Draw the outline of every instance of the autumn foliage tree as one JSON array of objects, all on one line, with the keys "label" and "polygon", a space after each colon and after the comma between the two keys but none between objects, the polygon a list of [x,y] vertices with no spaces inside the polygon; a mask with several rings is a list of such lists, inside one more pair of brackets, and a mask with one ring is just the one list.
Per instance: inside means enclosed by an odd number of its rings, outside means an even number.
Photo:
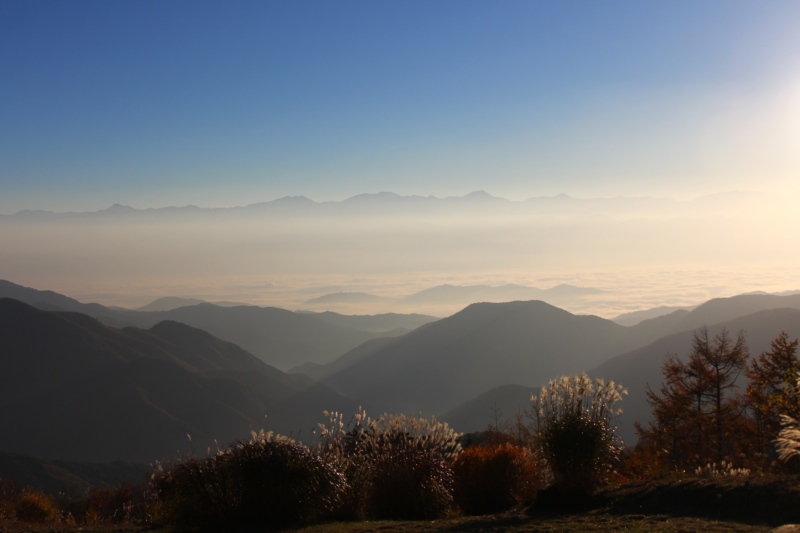
[{"label": "autumn foliage tree", "polygon": [[782,332],[771,344],[770,350],[762,353],[758,357],[751,360],[745,372],[750,381],[746,393],[748,404],[754,416],[758,433],[759,445],[762,451],[770,451],[771,444],[781,428],[781,414],[800,419],[800,385],[798,381],[800,374],[800,358],[798,358],[798,340],[790,341],[787,332]]},{"label": "autumn foliage tree", "polygon": [[653,410],[652,420],[647,427],[637,424],[637,431],[642,442],[657,449],[666,451],[669,463],[676,467],[696,466],[698,460],[710,459],[720,462],[727,457],[732,457],[742,451],[742,443],[738,436],[738,426],[741,422],[743,403],[739,395],[735,394],[736,380],[745,368],[749,354],[744,333],[740,332],[735,338],[723,327],[712,339],[707,328],[703,327],[695,332],[692,339],[692,348],[686,362],[671,354],[666,356],[662,369],[664,380],[657,393],[647,386],[647,400]]}]

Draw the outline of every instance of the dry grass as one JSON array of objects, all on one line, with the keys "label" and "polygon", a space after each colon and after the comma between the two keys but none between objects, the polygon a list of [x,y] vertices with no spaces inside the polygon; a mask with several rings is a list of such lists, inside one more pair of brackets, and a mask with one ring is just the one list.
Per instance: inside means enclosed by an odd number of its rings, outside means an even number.
[{"label": "dry grass", "polygon": [[[403,532],[430,533],[492,531],[514,533],[588,531],[599,532],[625,531],[634,532],[695,532],[712,533],[735,532],[766,532],[784,523],[800,523],[800,476],[767,477],[763,476],[744,479],[739,477],[673,480],[628,485],[604,492],[592,503],[594,507],[587,512],[552,516],[521,510],[484,516],[457,516],[438,520],[394,521],[330,522],[308,527],[286,530],[296,533],[330,533]],[[79,529],[56,524],[33,524],[8,520],[0,522],[0,533],[75,533]],[[80,528],[81,533],[139,532],[166,533],[166,530],[149,530],[141,527],[109,525]]]},{"label": "dry grass", "polygon": [[[333,533],[402,532],[431,533],[492,531],[514,533],[590,531],[599,532],[662,532],[687,533],[701,531],[706,533],[745,532],[769,532],[772,526],[746,524],[687,517],[674,517],[666,515],[615,515],[601,512],[556,517],[538,518],[527,517],[523,512],[510,512],[501,514],[475,517],[459,517],[429,521],[382,521],[335,523],[326,523],[304,528],[288,530],[297,533]],[[166,530],[156,530],[133,526],[110,525],[82,528],[53,525],[22,523],[15,521],[0,521],[0,533],[109,533],[134,533],[138,532],[167,533]]]},{"label": "dry grass", "polygon": [[297,533],[329,533],[406,532],[427,533],[500,531],[511,533],[554,532],[569,532],[584,531],[607,532],[627,531],[632,532],[693,532],[702,531],[706,533],[741,532],[769,532],[772,527],[683,517],[677,518],[664,515],[613,515],[601,513],[595,513],[547,518],[531,518],[520,512],[479,517],[462,517],[432,521],[400,522],[371,522],[327,524],[296,530]]}]

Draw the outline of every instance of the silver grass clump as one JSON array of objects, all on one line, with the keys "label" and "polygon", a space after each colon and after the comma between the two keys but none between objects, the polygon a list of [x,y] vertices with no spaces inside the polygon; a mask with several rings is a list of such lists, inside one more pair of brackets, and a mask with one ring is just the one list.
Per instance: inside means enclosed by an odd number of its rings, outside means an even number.
[{"label": "silver grass clump", "polygon": [[[781,422],[782,428],[778,434],[775,443],[777,452],[781,461],[786,462],[795,457],[800,457],[800,421],[785,414],[781,416]],[[797,380],[797,387],[800,388],[800,377]]]},{"label": "silver grass clump", "polygon": [[346,474],[350,488],[343,507],[342,518],[434,518],[443,514],[452,502],[452,459],[460,453],[459,434],[437,419],[385,414],[373,421],[361,407],[346,425],[341,413],[325,412],[328,423],[319,425],[319,441],[318,448],[320,455],[335,464]]},{"label": "silver grass clump", "polygon": [[364,441],[364,448],[377,450],[401,447],[432,451],[448,462],[453,459],[461,452],[461,447],[458,441],[460,434],[452,430],[448,424],[437,421],[434,416],[429,419],[418,417],[408,416],[404,414],[396,415],[385,414],[376,420],[368,423]]},{"label": "silver grass clump", "polygon": [[550,469],[556,485],[568,491],[584,493],[591,493],[606,480],[622,448],[622,443],[617,434],[616,421],[621,411],[616,405],[627,392],[622,386],[599,378],[591,380],[585,373],[578,376],[567,376],[552,380],[538,394],[531,397],[535,437],[537,446]]},{"label": "silver grass clump", "polygon": [[533,395],[531,399],[533,413],[538,425],[542,425],[570,414],[579,414],[596,423],[601,423],[615,430],[612,424],[623,410],[614,406],[629,392],[621,386],[601,378],[591,379],[584,373],[579,376],[563,376],[557,379],[551,380],[547,386],[542,388],[539,397]]},{"label": "silver grass clump", "polygon": [[453,459],[462,451],[458,440],[461,434],[452,430],[447,423],[437,421],[434,416],[429,419],[402,414],[398,415],[385,414],[374,420],[368,417],[362,407],[345,425],[342,413],[325,411],[323,413],[328,419],[328,424],[318,423],[319,435],[319,449],[322,454],[334,457],[348,456],[357,453],[370,453],[401,446],[434,451],[448,461]]},{"label": "silver grass clump", "polygon": [[786,462],[796,457],[800,457],[800,421],[787,415],[781,415],[781,421],[782,427],[775,441],[776,447],[780,460]]},{"label": "silver grass clump", "polygon": [[705,477],[709,478],[718,477],[742,477],[749,476],[751,472],[748,468],[735,468],[732,462],[727,462],[724,460],[718,465],[714,462],[709,462],[704,466],[700,466],[695,469],[694,474],[699,477]]}]

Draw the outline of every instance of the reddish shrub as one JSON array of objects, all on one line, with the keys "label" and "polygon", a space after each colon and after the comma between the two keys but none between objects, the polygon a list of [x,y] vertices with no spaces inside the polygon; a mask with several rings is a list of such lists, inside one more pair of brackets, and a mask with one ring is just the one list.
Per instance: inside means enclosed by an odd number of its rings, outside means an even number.
[{"label": "reddish shrub", "polygon": [[19,520],[26,522],[42,523],[51,521],[56,517],[57,510],[54,504],[50,498],[44,494],[39,492],[24,492],[16,505],[16,515]]},{"label": "reddish shrub", "polygon": [[464,513],[474,515],[500,512],[532,501],[541,485],[540,469],[534,455],[526,448],[506,443],[498,445],[479,446],[468,448],[455,459],[453,466],[455,483],[454,494],[454,501]]}]

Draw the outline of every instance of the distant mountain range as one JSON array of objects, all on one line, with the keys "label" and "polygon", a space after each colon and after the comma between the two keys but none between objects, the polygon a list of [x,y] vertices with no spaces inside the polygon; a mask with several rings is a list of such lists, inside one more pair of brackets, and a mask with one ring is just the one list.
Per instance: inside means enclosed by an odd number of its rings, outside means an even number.
[{"label": "distant mountain range", "polygon": [[294,213],[345,214],[355,214],[375,211],[379,212],[423,214],[427,212],[466,208],[540,213],[547,214],[571,212],[592,213],[619,213],[625,211],[643,213],[650,211],[706,209],[729,207],[729,203],[764,196],[757,193],[735,191],[700,197],[693,200],[683,201],[666,198],[639,197],[589,198],[576,198],[563,194],[530,198],[524,201],[514,201],[492,195],[484,191],[476,191],[459,197],[443,197],[410,195],[404,196],[389,192],[359,194],[341,201],[317,202],[303,196],[290,196],[240,207],[221,208],[189,206],[138,209],[130,206],[115,204],[106,209],[93,212],[75,212],[61,213],[38,210],[23,210],[11,215],[0,215],[0,219],[12,217],[22,220],[52,220],[56,218],[84,218],[113,217],[117,218],[209,215],[224,214],[247,215],[273,213],[283,215]]}]

